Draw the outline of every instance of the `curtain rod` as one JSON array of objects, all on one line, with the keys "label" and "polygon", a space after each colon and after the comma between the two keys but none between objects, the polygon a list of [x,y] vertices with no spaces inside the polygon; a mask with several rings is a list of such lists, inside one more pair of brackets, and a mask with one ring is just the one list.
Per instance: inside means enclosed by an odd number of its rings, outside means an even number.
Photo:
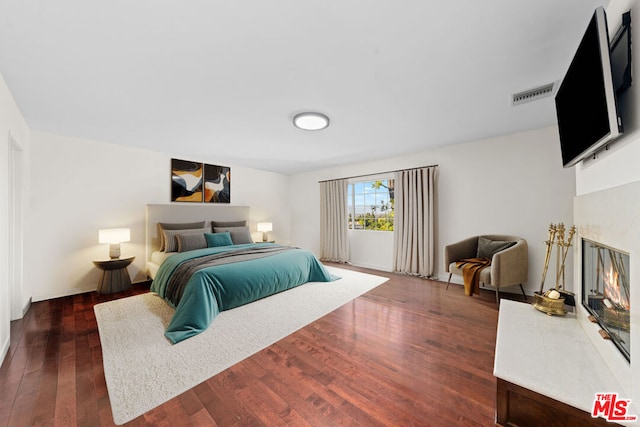
[{"label": "curtain rod", "polygon": [[351,176],[340,178],[330,179],[318,181],[318,183],[327,182],[340,179],[350,179],[370,176],[383,174],[399,172],[411,170],[415,169],[419,169],[433,167],[437,167],[440,165],[436,164],[425,166],[407,168],[381,172],[372,173],[359,175]]}]

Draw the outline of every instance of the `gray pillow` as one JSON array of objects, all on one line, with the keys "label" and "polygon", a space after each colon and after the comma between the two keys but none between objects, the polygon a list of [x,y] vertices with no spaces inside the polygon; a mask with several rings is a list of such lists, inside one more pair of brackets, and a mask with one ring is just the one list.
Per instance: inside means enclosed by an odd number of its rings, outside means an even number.
[{"label": "gray pillow", "polygon": [[184,252],[198,249],[207,248],[207,242],[204,233],[200,233],[198,234],[178,234],[175,236],[177,243],[178,248],[177,252]]},{"label": "gray pillow", "polygon": [[208,231],[204,228],[198,228],[200,229],[177,230],[163,230],[164,237],[165,243],[164,252],[174,252],[178,251],[178,243],[176,237],[178,234],[189,235],[199,234],[203,234]]},{"label": "gray pillow", "polygon": [[214,233],[229,232],[231,236],[232,241],[234,245],[241,244],[254,243],[248,226],[242,227],[214,227]]},{"label": "gray pillow", "polygon": [[215,232],[214,228],[217,227],[222,227],[220,228],[229,227],[242,227],[246,226],[246,220],[241,220],[239,221],[222,221],[224,222],[216,221],[211,221],[212,229]]},{"label": "gray pillow", "polygon": [[517,243],[513,241],[503,241],[491,240],[484,237],[479,237],[477,255],[478,258],[487,258],[491,259],[495,253],[499,252],[512,246]]},{"label": "gray pillow", "polygon": [[177,230],[194,229],[205,228],[205,221],[199,221],[201,222],[181,223],[158,223],[159,234],[160,242],[159,251],[165,251],[164,235],[163,230]]}]

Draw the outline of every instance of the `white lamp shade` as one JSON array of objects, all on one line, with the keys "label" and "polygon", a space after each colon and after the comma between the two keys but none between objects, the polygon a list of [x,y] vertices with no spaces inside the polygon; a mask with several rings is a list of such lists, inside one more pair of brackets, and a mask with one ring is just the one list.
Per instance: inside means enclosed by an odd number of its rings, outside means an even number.
[{"label": "white lamp shade", "polygon": [[115,228],[113,229],[105,229],[99,230],[99,243],[106,243],[113,244],[130,241],[130,228]]},{"label": "white lamp shade", "polygon": [[267,232],[272,231],[272,223],[268,222],[262,222],[257,224],[257,230],[261,232]]}]

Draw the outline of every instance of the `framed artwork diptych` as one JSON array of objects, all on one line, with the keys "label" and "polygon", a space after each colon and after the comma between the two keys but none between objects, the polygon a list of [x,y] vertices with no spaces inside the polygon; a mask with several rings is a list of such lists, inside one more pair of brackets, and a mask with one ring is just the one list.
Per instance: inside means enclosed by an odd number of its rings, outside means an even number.
[{"label": "framed artwork diptych", "polygon": [[171,202],[178,202],[207,203],[230,203],[231,199],[230,192],[230,167],[202,163],[178,159],[171,159]]}]

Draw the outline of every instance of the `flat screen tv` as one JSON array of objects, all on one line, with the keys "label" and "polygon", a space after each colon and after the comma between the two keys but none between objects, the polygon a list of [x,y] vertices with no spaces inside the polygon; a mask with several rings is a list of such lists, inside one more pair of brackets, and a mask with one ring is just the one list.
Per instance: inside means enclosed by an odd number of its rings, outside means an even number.
[{"label": "flat screen tv", "polygon": [[632,61],[631,54],[631,19],[630,12],[627,12],[622,15],[622,24],[617,32],[612,38],[610,44],[610,54],[613,77],[614,88],[618,97],[631,86],[632,80],[631,65]]},{"label": "flat screen tv", "polygon": [[622,134],[622,124],[617,111],[616,98],[612,75],[606,14],[603,7],[599,7],[595,11],[566,74],[555,96],[555,100],[561,147],[562,159],[564,167],[573,166]]}]

